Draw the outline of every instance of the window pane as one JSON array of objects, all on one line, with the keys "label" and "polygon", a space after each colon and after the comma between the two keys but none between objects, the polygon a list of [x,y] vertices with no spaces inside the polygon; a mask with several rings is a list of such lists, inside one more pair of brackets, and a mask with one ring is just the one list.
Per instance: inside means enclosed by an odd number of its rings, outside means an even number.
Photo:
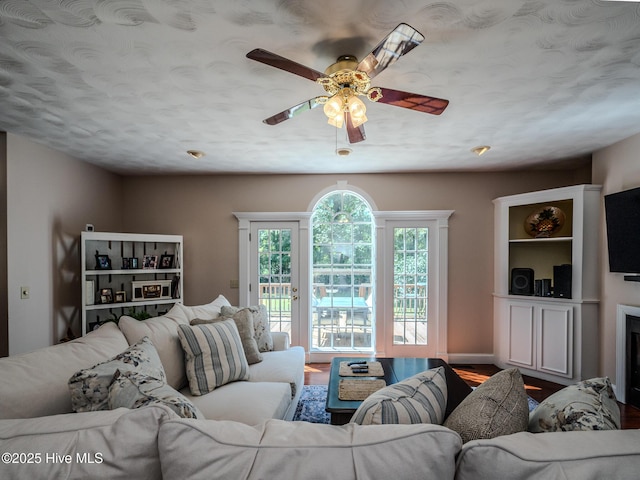
[{"label": "window pane", "polygon": [[362,198],[350,192],[334,192],[316,204],[312,218],[313,260],[312,270],[313,288],[312,349],[349,351],[358,350],[373,351],[373,274],[374,252],[373,248],[374,232],[373,218],[370,208]]},{"label": "window pane", "polygon": [[394,296],[393,304],[394,326],[394,344],[417,345],[424,345],[428,343],[427,332],[427,305],[428,253],[427,246],[428,228],[395,228],[394,233]]}]

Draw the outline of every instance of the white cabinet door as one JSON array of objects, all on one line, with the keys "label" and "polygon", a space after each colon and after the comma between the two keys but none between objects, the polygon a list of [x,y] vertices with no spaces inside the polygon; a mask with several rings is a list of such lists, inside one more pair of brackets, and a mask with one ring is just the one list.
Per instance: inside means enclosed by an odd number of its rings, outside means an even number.
[{"label": "white cabinet door", "polygon": [[573,307],[569,305],[550,305],[544,304],[537,307],[537,370],[561,376],[572,377],[573,341]]},{"label": "white cabinet door", "polygon": [[509,345],[508,358],[508,362],[517,365],[524,366],[530,368],[535,368],[536,363],[535,352],[535,331],[534,327],[535,321],[534,312],[534,308],[531,304],[509,303],[508,304],[508,339]]}]

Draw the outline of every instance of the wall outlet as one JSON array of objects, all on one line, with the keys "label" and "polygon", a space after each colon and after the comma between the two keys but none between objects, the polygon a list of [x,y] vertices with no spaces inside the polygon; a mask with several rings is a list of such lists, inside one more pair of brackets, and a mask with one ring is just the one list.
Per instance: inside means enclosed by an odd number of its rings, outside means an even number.
[{"label": "wall outlet", "polygon": [[239,280],[232,280],[234,279],[230,280],[230,288],[236,289],[239,288]]},{"label": "wall outlet", "polygon": [[21,286],[20,289],[20,298],[23,299],[29,299],[30,297],[30,290],[28,286]]}]

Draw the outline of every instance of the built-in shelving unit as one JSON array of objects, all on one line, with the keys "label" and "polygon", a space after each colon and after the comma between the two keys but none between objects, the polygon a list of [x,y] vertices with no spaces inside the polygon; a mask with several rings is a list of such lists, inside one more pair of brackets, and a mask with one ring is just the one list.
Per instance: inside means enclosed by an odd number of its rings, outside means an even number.
[{"label": "built-in shelving unit", "polygon": [[[499,198],[495,200],[494,299],[494,339],[496,363],[503,368],[517,366],[526,374],[562,383],[569,383],[597,374],[598,347],[598,238],[601,203],[601,187],[594,185],[578,185]],[[531,215],[551,206],[560,208],[565,216],[564,224],[546,238],[537,238],[527,231],[527,222]],[[544,295],[516,294],[512,291],[512,273],[516,269],[533,269],[534,281],[546,279],[553,289]],[[561,299],[554,295],[553,288],[559,291],[553,268],[558,265],[568,265],[570,276],[570,289]]]},{"label": "built-in shelving unit", "polygon": [[170,308],[172,304],[182,301],[183,283],[183,236],[177,235],[137,234],[100,232],[82,232],[81,236],[82,334],[84,335],[103,322],[133,311],[146,311],[152,316],[157,316]]}]

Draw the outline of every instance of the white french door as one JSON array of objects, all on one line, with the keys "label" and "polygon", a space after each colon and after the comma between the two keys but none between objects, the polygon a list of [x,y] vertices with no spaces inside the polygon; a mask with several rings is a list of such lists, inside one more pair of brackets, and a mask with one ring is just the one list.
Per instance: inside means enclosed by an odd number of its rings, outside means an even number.
[{"label": "white french door", "polygon": [[267,307],[271,331],[280,331],[288,333],[293,343],[298,344],[301,337],[300,315],[299,228],[298,222],[251,222],[249,240],[250,257],[249,270],[249,289],[250,305],[262,304]]}]

